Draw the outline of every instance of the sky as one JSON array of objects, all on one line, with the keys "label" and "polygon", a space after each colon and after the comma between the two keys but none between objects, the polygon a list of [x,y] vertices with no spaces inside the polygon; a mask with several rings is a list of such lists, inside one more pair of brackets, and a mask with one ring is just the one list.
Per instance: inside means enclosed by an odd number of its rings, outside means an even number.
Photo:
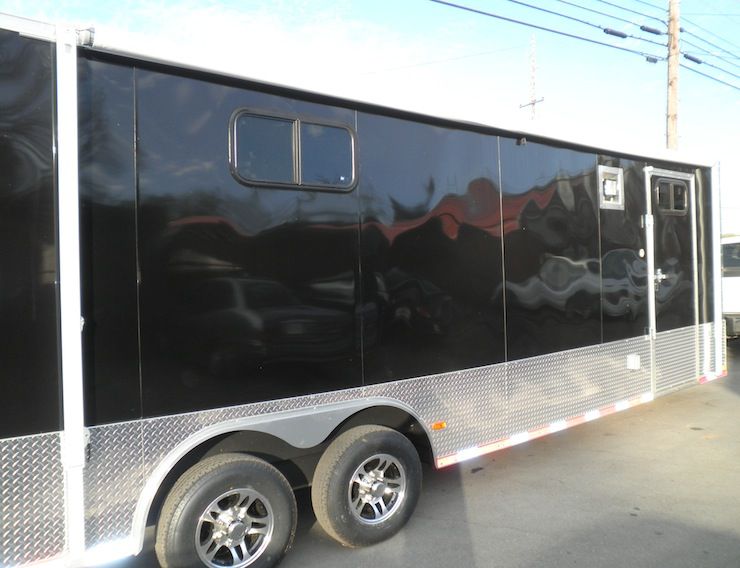
[{"label": "sky", "polygon": [[[504,127],[545,133],[555,137],[642,152],[665,148],[667,63],[647,63],[644,55],[618,50],[425,0],[242,0],[238,1],[106,0],[0,0],[0,12],[51,22],[68,22],[80,27],[95,26],[97,37],[188,62],[196,66],[226,70],[237,74],[329,94]],[[723,233],[740,233],[740,0],[681,0],[682,50],[702,59],[702,65],[683,59],[679,75],[679,148],[684,156],[720,162]],[[640,32],[639,24],[666,30],[667,0],[452,0],[458,4],[664,59],[666,37]],[[643,39],[607,36],[601,28],[611,28]],[[520,107],[531,99],[533,76],[535,99],[544,99],[534,107]],[[705,73],[732,85],[702,77],[694,71]]]}]

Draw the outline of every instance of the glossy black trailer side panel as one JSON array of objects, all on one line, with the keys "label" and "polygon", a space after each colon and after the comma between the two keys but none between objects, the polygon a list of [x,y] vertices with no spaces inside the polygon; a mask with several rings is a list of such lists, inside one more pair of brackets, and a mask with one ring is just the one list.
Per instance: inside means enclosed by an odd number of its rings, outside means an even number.
[{"label": "glossy black trailer side panel", "polygon": [[0,30],[0,59],[2,66],[0,77],[0,402],[0,438],[54,431],[61,429],[61,409],[58,328],[58,296],[56,286],[58,280],[56,214],[55,168],[53,152],[54,136],[54,109],[53,82],[54,46],[50,43],[21,37],[14,33]]},{"label": "glossy black trailer side panel", "polygon": [[82,309],[86,324],[83,334],[85,385],[85,416],[87,425],[129,420],[142,417],[139,378],[138,316],[136,245],[136,204],[134,138],[134,71],[130,66],[98,61],[87,56],[78,59],[78,104],[80,220]]},{"label": "glossy black trailer side panel", "polygon": [[602,341],[598,202],[595,179],[597,157],[593,154],[531,142],[522,144],[512,138],[501,138],[501,155],[506,293],[507,351],[510,360],[539,355],[598,343]]},{"label": "glossy black trailer side panel", "polygon": [[600,209],[600,231],[602,310],[602,327],[603,341],[607,342],[639,336],[646,333],[649,325],[647,261],[646,254],[647,247],[643,218],[646,208],[643,162],[600,155],[599,164],[607,166],[623,168],[625,197],[624,210]]},{"label": "glossy black trailer side panel", "polygon": [[357,312],[358,232],[358,193],[256,187],[238,182],[230,173],[228,137],[230,118],[237,109],[256,109],[263,113],[308,117],[354,128],[354,112],[138,67],[135,71],[137,118],[137,174],[139,209],[139,240],[143,415],[150,416],[240,404],[352,387],[361,385],[360,317]]},{"label": "glossy black trailer side panel", "polygon": [[[81,151],[84,287],[88,425],[291,397],[480,366],[644,335],[648,328],[644,162],[543,140],[521,143],[511,134],[343,103],[310,95],[91,54],[81,62]],[[229,126],[237,112],[343,125],[356,133],[357,186],[340,191],[258,186],[232,176],[229,160]],[[697,177],[701,321],[711,321],[711,286],[707,281],[711,246],[708,170]],[[597,166],[622,167],[625,187],[625,210],[599,209]]]},{"label": "glossy black trailer side panel", "polygon": [[497,140],[494,136],[362,113],[358,117],[358,134],[360,141],[360,184],[363,298],[365,373],[367,384],[492,364],[505,360],[500,198],[498,187]]}]

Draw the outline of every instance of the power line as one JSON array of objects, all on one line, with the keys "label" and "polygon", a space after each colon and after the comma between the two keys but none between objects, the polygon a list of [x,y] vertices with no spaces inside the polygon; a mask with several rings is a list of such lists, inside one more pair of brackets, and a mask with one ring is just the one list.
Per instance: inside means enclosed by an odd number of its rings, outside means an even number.
[{"label": "power line", "polygon": [[554,29],[507,17],[497,14],[457,4],[443,0],[428,0],[431,2],[473,13],[517,24],[570,38],[627,52],[642,56],[648,58],[652,61],[656,61],[666,59],[661,56],[656,56],[647,52],[640,51],[595,40],[578,35],[569,33]]},{"label": "power line", "polygon": [[641,37],[628,34],[623,34],[623,32],[616,32],[610,28],[606,28],[600,25],[575,17],[564,14],[551,10],[526,3],[519,0],[508,0],[509,2],[563,18],[583,24],[601,30],[610,35],[614,35],[618,37],[627,37],[651,43],[665,48],[665,44]]},{"label": "power line", "polygon": [[[561,31],[559,30],[538,25],[493,13],[443,0],[428,0],[431,2],[468,12],[509,22],[540,30],[570,38],[643,56],[654,62],[658,60],[665,60],[665,57],[655,56],[649,53],[594,40],[586,37]],[[680,64],[681,67],[709,79],[732,88],[740,91],[740,87],[709,74],[700,71],[684,64]],[[619,7],[604,0],[596,0],[603,3]],[[644,13],[639,15],[647,16]]]},{"label": "power line", "polygon": [[[611,18],[615,20],[641,27],[638,23],[622,18],[618,16],[597,10],[571,2],[567,0],[554,0],[556,1],[579,9]],[[661,32],[662,35],[665,32]]]},{"label": "power line", "polygon": [[740,67],[740,65],[730,60],[731,59],[740,59],[740,57],[732,55],[729,60],[724,56],[711,52],[704,47],[683,38],[682,37],[681,42],[691,46],[695,48],[705,55],[714,57],[736,67]]},{"label": "power line", "polygon": [[740,78],[740,76],[728,70],[718,66],[685,53],[681,52],[685,58],[695,63],[705,65],[721,71],[728,74],[734,76],[732,77]]},{"label": "power line", "polygon": [[621,6],[613,3],[606,0],[594,0],[596,1],[619,9],[628,12],[647,18],[658,21],[666,25],[668,25],[666,21],[656,17]]},{"label": "power line", "polygon": [[[688,30],[682,29],[683,32],[696,38],[703,42],[724,52],[730,55],[734,56],[735,54],[701,37],[695,34]],[[687,21],[689,20],[684,20]]]},{"label": "power line", "polygon": [[[740,49],[740,46],[718,35],[706,28],[687,18],[683,17],[684,21],[690,24],[694,27],[701,30],[717,39],[722,41],[736,48]],[[735,54],[721,48],[686,30],[680,30],[691,35],[717,48],[734,57]],[[654,8],[654,9],[664,11],[663,7],[653,4],[644,0],[633,0],[634,2]],[[727,16],[740,15],[740,14],[685,14],[682,16],[689,15],[720,15]],[[622,7],[603,1],[605,0],[595,0],[605,3],[621,8]],[[646,17],[657,18],[636,12],[632,11]]]},{"label": "power line", "polygon": [[646,1],[642,0],[633,0],[637,3],[645,5],[650,7],[664,12],[666,8],[662,6],[658,6]]},{"label": "power line", "polygon": [[740,49],[740,46],[728,40],[701,26],[695,22],[684,17],[684,20],[693,26],[724,42],[736,48]]},{"label": "power line", "polygon": [[740,90],[740,87],[727,82],[717,78],[713,76],[702,72],[692,67],[688,66],[684,64],[680,64],[681,67],[712,80],[730,87],[737,90]]},{"label": "power line", "polygon": [[[719,58],[722,59],[721,55],[715,52],[710,52],[701,48],[700,47],[700,51],[706,55]],[[729,59],[740,59],[740,56],[731,56],[733,57],[729,57]],[[685,52],[692,55],[694,55],[696,52],[687,51],[689,52]]]}]

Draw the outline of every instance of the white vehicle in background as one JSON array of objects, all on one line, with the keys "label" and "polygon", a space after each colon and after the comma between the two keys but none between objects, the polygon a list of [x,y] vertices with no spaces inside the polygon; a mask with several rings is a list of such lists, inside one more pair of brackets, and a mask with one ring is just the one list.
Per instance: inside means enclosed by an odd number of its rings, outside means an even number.
[{"label": "white vehicle in background", "polygon": [[740,235],[722,236],[722,299],[723,316],[726,322],[727,338],[737,338],[740,334]]}]

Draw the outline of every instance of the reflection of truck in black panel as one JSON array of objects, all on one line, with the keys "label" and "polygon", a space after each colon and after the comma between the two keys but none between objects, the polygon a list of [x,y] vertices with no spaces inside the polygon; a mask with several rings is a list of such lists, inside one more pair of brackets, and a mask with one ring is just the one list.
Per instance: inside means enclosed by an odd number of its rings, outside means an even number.
[{"label": "reflection of truck in black panel", "polygon": [[296,524],[295,488],[310,486],[316,517],[330,536],[347,545],[368,545],[394,535],[412,514],[421,487],[421,459],[441,468],[641,403],[685,385],[724,374],[717,227],[712,167],[671,156],[644,157],[301,91],[187,67],[106,43],[105,37],[5,17],[0,35],[0,116],[1,331],[0,470],[3,499],[0,566],[21,566],[49,559],[72,567],[139,553],[147,525],[156,525],[156,553],[165,566],[272,566],[290,547]]},{"label": "reflection of truck in black panel", "polygon": [[277,281],[242,277],[218,277],[202,281],[184,296],[168,336],[178,336],[175,347],[183,357],[194,356],[217,376],[221,372],[236,373],[250,365],[263,365],[271,362],[329,358],[347,352],[352,346],[353,320],[346,312],[304,303],[293,292]]}]

